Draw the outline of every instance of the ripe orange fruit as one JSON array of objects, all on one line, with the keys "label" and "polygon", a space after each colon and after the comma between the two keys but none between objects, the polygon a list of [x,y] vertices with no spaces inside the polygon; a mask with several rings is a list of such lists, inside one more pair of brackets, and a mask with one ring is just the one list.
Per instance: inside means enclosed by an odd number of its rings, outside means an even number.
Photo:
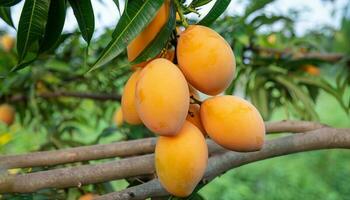
[{"label": "ripe orange fruit", "polygon": [[134,72],[129,79],[126,84],[122,95],[121,104],[122,111],[124,120],[128,123],[134,125],[141,124],[142,122],[136,109],[135,98],[136,85],[140,75],[141,71],[140,69]]},{"label": "ripe orange fruit", "polygon": [[190,99],[188,86],[185,78],[177,66],[167,60],[162,58],[158,58],[150,62],[141,72],[136,88],[136,108],[142,122],[152,131],[160,135],[174,135],[180,130],[186,118],[189,107],[189,103]]},{"label": "ripe orange fruit", "polygon": [[[169,17],[170,7],[170,1],[166,0],[159,10],[155,17],[139,35],[128,45],[127,50],[128,60],[131,61],[135,59],[147,46],[156,36],[158,33],[167,22]],[[136,65],[135,67],[141,67],[145,66],[148,62],[144,62]]]},{"label": "ripe orange fruit", "polygon": [[185,31],[180,34],[177,47],[177,57],[179,65],[189,83],[198,90],[209,95],[216,95],[224,91],[229,86],[233,79],[235,70],[235,58],[232,50],[228,43],[217,33],[211,29],[200,25],[190,25]]},{"label": "ripe orange fruit", "polygon": [[303,70],[307,73],[311,75],[318,76],[320,75],[320,69],[313,65],[305,65],[303,68]]},{"label": "ripe orange fruit", "polygon": [[157,142],[155,152],[155,162],[156,170],[159,180],[164,188],[170,193],[176,196],[185,197],[191,194],[203,176],[207,166],[208,154],[207,144],[203,135],[197,127],[186,121],[183,126],[175,136],[169,137],[160,136]]},{"label": "ripe orange fruit", "polygon": [[188,115],[187,116],[186,120],[190,122],[198,128],[199,128],[201,132],[205,135],[206,132],[202,124],[202,122],[200,116],[200,106],[197,104],[190,104],[189,111]]},{"label": "ripe orange fruit", "polygon": [[0,106],[0,121],[8,125],[9,126],[14,122],[15,116],[15,111],[12,106],[11,106],[7,104],[3,104],[1,105]]},{"label": "ripe orange fruit", "polygon": [[124,122],[122,110],[121,108],[118,108],[115,113],[114,116],[113,120],[117,127],[120,127],[123,123]]},{"label": "ripe orange fruit", "polygon": [[235,151],[240,151],[244,152],[260,150],[264,144],[265,130],[263,119],[257,109],[247,101],[238,97],[225,95],[227,96],[217,96],[205,100],[201,106],[200,113],[203,125],[208,135],[218,144],[228,149]]}]

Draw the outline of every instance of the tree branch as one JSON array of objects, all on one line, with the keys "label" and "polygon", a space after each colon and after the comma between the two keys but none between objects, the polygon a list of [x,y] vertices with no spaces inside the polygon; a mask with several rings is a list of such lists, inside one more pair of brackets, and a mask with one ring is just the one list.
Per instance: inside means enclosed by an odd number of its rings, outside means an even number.
[{"label": "tree branch", "polygon": [[[245,153],[241,153],[230,151],[226,151],[216,154],[209,158],[208,166],[205,174],[201,184],[205,184],[218,176],[233,168],[236,168],[243,165],[257,161],[284,155],[300,152],[315,150],[337,148],[343,148],[350,149],[350,129],[343,129],[323,128],[321,129],[315,130],[308,133],[302,133],[267,141],[262,150],[255,152]],[[145,199],[149,197],[159,197],[169,195],[166,191],[160,184],[158,180],[154,179],[152,181],[117,192],[111,193],[97,197],[96,200],[114,200]]]},{"label": "tree branch", "polygon": [[299,52],[293,52],[292,50],[288,49],[283,50],[271,48],[261,47],[252,47],[251,50],[258,52],[271,54],[278,55],[281,57],[286,57],[290,56],[294,58],[295,59],[315,59],[322,60],[328,62],[337,62],[344,58],[345,55],[340,53],[329,53],[311,52],[307,52],[303,53]]},{"label": "tree branch", "polygon": [[148,138],[144,139],[140,139],[136,140],[128,141],[117,142],[109,144],[103,144],[87,146],[64,149],[51,151],[47,151],[37,152],[19,155],[0,156],[0,168],[10,169],[11,168],[23,168],[30,167],[49,166],[61,164],[93,160],[108,158],[119,157],[125,157],[139,155],[144,154],[153,153],[155,148],[156,138]]},{"label": "tree branch", "polygon": [[[113,100],[114,101],[119,101],[121,100],[121,96],[116,94],[102,93],[91,93],[81,92],[63,91],[57,91],[53,92],[45,92],[37,94],[37,96],[43,98],[48,99],[52,99],[62,97],[68,97],[84,99],[89,99],[103,101]],[[16,94],[12,96],[9,99],[10,102],[22,101],[27,100],[28,97],[23,94]]]},{"label": "tree branch", "polygon": [[[155,146],[156,138],[147,138],[138,140],[118,142],[110,144],[95,145],[80,147],[50,151],[45,151],[19,155],[14,155],[0,156],[0,168],[6,168],[4,169],[15,168],[35,167],[44,166],[49,166],[61,164],[93,160],[117,157],[125,157],[153,153]],[[324,127],[325,126],[315,122],[297,121],[286,121],[274,122],[269,122],[265,123],[267,133],[290,132],[295,132],[293,133],[304,132]]]},{"label": "tree branch", "polygon": [[[20,175],[10,175],[0,178],[0,192],[5,192],[9,193],[18,192],[33,192],[45,188],[62,188],[79,186],[86,184],[95,183],[124,178],[152,174],[154,173],[154,159],[153,154],[124,159],[101,164],[72,167],[32,173]],[[206,182],[226,171],[234,167],[236,167],[259,160],[304,151],[332,148],[350,148],[350,129],[321,128],[305,134],[297,134],[267,141],[262,150],[256,152],[246,153],[241,153],[224,150],[220,147],[212,142],[208,145],[212,154],[209,160],[207,171],[202,181]],[[145,193],[141,193],[142,190],[118,193],[112,193],[102,198],[113,199],[115,195],[120,195],[125,196],[129,199],[138,198],[136,194],[142,196],[155,196],[159,194],[163,194],[164,190],[158,187],[153,190],[143,190]],[[213,152],[213,149],[221,149],[222,151],[217,151]]]}]

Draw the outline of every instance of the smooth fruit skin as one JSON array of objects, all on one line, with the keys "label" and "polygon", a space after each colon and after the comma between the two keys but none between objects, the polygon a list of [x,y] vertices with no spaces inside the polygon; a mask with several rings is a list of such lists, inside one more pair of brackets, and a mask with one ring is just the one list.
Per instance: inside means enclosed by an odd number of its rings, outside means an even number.
[{"label": "smooth fruit skin", "polygon": [[114,114],[114,119],[113,117],[114,122],[118,128],[119,127],[123,124],[124,121],[123,114],[123,113],[121,108],[118,108]]},{"label": "smooth fruit skin", "polygon": [[124,88],[123,95],[122,93],[121,105],[123,117],[126,122],[133,125],[141,124],[142,122],[136,109],[135,99],[135,95],[136,85],[138,80],[141,73],[141,70],[136,70],[131,76],[127,82]]},{"label": "smooth fruit skin", "polygon": [[[159,10],[155,17],[133,41],[128,45],[127,50],[128,60],[131,61],[135,59],[147,46],[155,37],[165,24],[167,23],[169,15],[170,9],[170,1],[166,0]],[[149,62],[141,62],[143,63],[138,64],[133,67],[143,67]]]},{"label": "smooth fruit skin", "polygon": [[0,41],[1,45],[6,52],[9,52],[14,46],[14,39],[9,35],[3,35],[0,39]]},{"label": "smooth fruit skin", "polygon": [[7,104],[3,104],[1,105],[0,106],[0,121],[4,123],[9,126],[14,122],[15,116],[15,111],[12,106],[11,106]]},{"label": "smooth fruit skin", "polygon": [[190,25],[184,32],[180,34],[177,47],[177,57],[179,65],[189,83],[197,89],[202,92],[209,95],[216,95],[224,91],[229,86],[233,79],[235,70],[235,58],[232,50],[228,43],[217,33],[211,29],[200,25]]},{"label": "smooth fruit skin", "polygon": [[158,58],[148,64],[141,72],[139,80],[136,87],[136,109],[142,121],[146,126],[149,129],[155,133],[161,135],[170,136],[176,134],[182,126],[186,118],[189,107],[189,89],[185,78],[177,66],[167,60],[162,58]]},{"label": "smooth fruit skin", "polygon": [[93,198],[97,196],[91,193],[86,193],[88,194],[85,194],[79,197],[79,200],[92,200],[95,199]]},{"label": "smooth fruit skin", "polygon": [[155,165],[157,174],[160,182],[165,189],[170,193],[176,196],[185,197],[191,194],[205,173],[208,157],[208,151],[206,142],[204,137],[198,128],[189,122],[186,121],[177,135],[172,137],[168,137],[160,136],[157,142],[155,152]]},{"label": "smooth fruit skin", "polygon": [[220,96],[212,97],[204,101],[201,106],[200,113],[203,125],[208,135],[218,144],[228,149],[235,151],[249,152],[250,151],[256,151],[261,149],[264,143],[265,133],[265,128],[263,119],[257,109],[249,102],[241,98],[227,95],[228,96]]},{"label": "smooth fruit skin", "polygon": [[198,128],[199,128],[201,132],[205,135],[206,132],[202,124],[202,122],[200,116],[200,105],[196,104],[190,104],[189,111],[186,120],[190,122]]}]

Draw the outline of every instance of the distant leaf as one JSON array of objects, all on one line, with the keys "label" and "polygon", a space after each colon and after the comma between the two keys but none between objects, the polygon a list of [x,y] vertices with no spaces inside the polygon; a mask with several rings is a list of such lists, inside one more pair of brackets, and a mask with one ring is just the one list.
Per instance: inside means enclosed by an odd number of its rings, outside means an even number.
[{"label": "distant leaf", "polygon": [[251,1],[249,2],[251,2],[247,7],[245,11],[244,18],[248,17],[248,16],[256,11],[261,9],[265,7],[268,4],[274,1],[275,0],[256,0],[258,1],[253,0]]},{"label": "distant leaf", "polygon": [[29,51],[36,55],[39,49],[39,42],[44,32],[47,19],[50,1],[48,0],[26,0],[20,17],[19,25],[17,35],[17,50],[19,58],[19,64],[24,60],[26,56]]},{"label": "distant leaf", "polygon": [[339,93],[342,91],[339,92],[328,83],[324,80],[315,78],[309,79],[311,78],[301,77],[294,77],[298,82],[312,86],[318,87],[334,97],[338,102],[343,109],[347,112],[349,112],[349,108],[346,105],[344,101],[343,103],[343,99],[342,97],[343,93]]},{"label": "distant leaf", "polygon": [[194,0],[190,3],[189,7],[194,7],[192,8],[200,7],[207,4],[211,2],[213,0]]},{"label": "distant leaf", "polygon": [[312,119],[318,119],[318,116],[314,109],[315,107],[312,101],[308,95],[299,87],[285,77],[281,76],[278,76],[274,78],[274,79],[285,87],[293,98],[295,102],[295,103],[299,101],[304,105],[304,108],[308,113]]},{"label": "distant leaf", "polygon": [[120,14],[121,12],[120,7],[119,0],[113,0],[115,4],[116,5],[119,12]]},{"label": "distant leaf", "polygon": [[255,79],[254,87],[251,93],[249,94],[251,94],[253,98],[252,99],[253,103],[257,108],[260,112],[264,119],[267,120],[269,119],[269,107],[268,103],[269,103],[267,90],[266,89],[264,86],[267,80],[262,76],[256,76]]},{"label": "distant leaf", "polygon": [[77,0],[69,0],[70,5],[71,5],[79,26],[79,28],[85,41],[89,44],[93,35],[95,27],[94,15],[93,8],[91,4],[91,0],[83,0],[85,1]]},{"label": "distant leaf", "polygon": [[113,34],[113,38],[104,50],[92,67],[90,71],[98,68],[110,61],[121,53],[132,40],[141,32],[143,28],[147,26],[154,17],[161,6],[165,0],[154,0],[134,1],[136,0],[128,2],[127,9],[123,14],[120,19]]},{"label": "distant leaf", "polygon": [[264,14],[265,15],[260,15],[254,18],[250,23],[251,24],[256,28],[254,29],[258,28],[263,25],[267,25],[275,23],[281,21],[290,22],[290,23],[294,21],[290,18],[283,16],[267,16]]},{"label": "distant leaf", "polygon": [[10,26],[14,28],[15,28],[13,22],[11,15],[11,11],[9,7],[0,7],[0,18],[1,18]]},{"label": "distant leaf", "polygon": [[50,49],[59,39],[62,32],[65,20],[66,14],[66,0],[52,0],[50,4],[47,23],[44,35],[44,37],[41,42],[40,51],[43,52]]},{"label": "distant leaf", "polygon": [[19,63],[11,69],[12,72],[22,69],[28,66],[34,62],[37,58],[37,54],[31,53],[32,55],[27,57],[26,60]]},{"label": "distant leaf", "polygon": [[208,26],[212,24],[226,9],[229,5],[231,1],[232,0],[217,0],[212,8],[209,12],[198,24]]},{"label": "distant leaf", "polygon": [[20,0],[1,0],[0,2],[0,6],[10,7],[15,5],[19,3],[20,2],[22,1]]},{"label": "distant leaf", "polygon": [[176,22],[176,11],[174,6],[173,3],[171,3],[169,16],[168,21],[159,32],[156,37],[152,40],[150,44],[148,44],[146,48],[132,61],[132,65],[140,63],[146,61],[155,57],[159,54],[166,45],[173,30],[174,30]]}]

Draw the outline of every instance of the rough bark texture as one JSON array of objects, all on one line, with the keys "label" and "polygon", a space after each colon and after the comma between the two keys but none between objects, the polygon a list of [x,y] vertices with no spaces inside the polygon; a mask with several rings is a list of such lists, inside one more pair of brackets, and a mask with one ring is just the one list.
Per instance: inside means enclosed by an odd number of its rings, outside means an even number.
[{"label": "rough bark texture", "polygon": [[[210,156],[207,169],[202,181],[205,183],[220,175],[228,170],[245,164],[278,156],[286,155],[299,152],[322,149],[337,148],[350,148],[350,129],[341,129],[331,128],[307,122],[292,122],[284,121],[265,125],[268,131],[275,132],[294,131],[305,131],[305,133],[301,133],[290,135],[267,141],[264,146],[260,151],[245,153],[234,152],[225,150],[210,140],[207,141],[210,152]],[[6,175],[0,176],[0,193],[22,193],[33,192],[45,188],[57,188],[78,187],[82,185],[145,175],[150,175],[154,174],[154,157],[152,153],[148,155],[138,156],[99,164],[70,167],[18,175]],[[166,191],[159,184],[158,179],[150,182],[121,191],[105,195],[98,197],[101,199],[143,199],[147,197],[157,197],[167,195]],[[128,152],[130,147],[139,148],[134,145],[125,145],[134,142],[137,144],[145,140],[138,140],[121,143],[118,143],[124,145]],[[147,145],[153,152],[154,139],[150,138]],[[56,157],[51,156],[52,161],[56,159]],[[85,148],[93,148],[94,146]],[[79,155],[84,153],[81,151]]]},{"label": "rough bark texture", "polygon": [[[118,142],[110,144],[95,145],[58,150],[54,151],[45,151],[19,155],[14,155],[0,156],[0,168],[6,168],[4,169],[15,168],[35,167],[44,166],[49,166],[61,164],[93,160],[117,157],[125,157],[153,153],[155,146],[156,138],[147,138],[138,140]],[[315,122],[295,121],[283,121],[279,122],[269,122],[265,124],[267,133],[292,132],[294,133],[299,132],[303,132],[323,127],[325,126]]]},{"label": "rough bark texture", "polygon": [[[343,148],[350,149],[350,129],[341,129],[323,128],[321,129],[312,131],[308,133],[302,133],[268,141],[267,141],[262,150],[256,152],[244,153],[233,152],[231,151],[226,151],[215,154],[209,158],[209,163],[205,175],[202,180],[203,183],[206,183],[229,170],[243,165],[261,160],[294,153],[315,150],[337,148]],[[98,200],[117,200],[144,199],[148,197],[157,197],[169,195],[164,188],[163,189],[158,180],[154,179],[155,180],[117,192],[111,193],[97,197]]]}]

